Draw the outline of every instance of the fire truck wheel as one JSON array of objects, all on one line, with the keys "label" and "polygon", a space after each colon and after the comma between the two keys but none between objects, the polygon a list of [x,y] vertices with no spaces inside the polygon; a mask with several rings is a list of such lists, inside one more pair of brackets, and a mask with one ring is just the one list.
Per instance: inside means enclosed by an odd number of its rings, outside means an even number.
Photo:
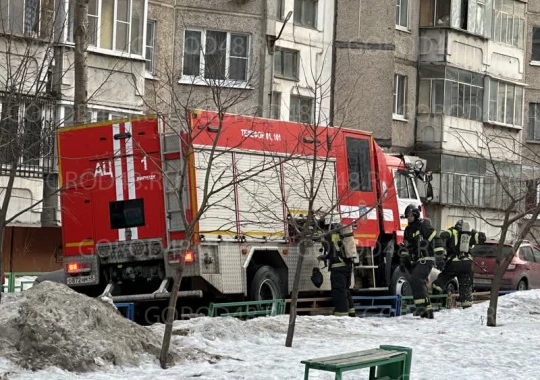
[{"label": "fire truck wheel", "polygon": [[276,270],[269,266],[261,266],[256,272],[251,283],[250,290],[250,298],[255,301],[281,299],[283,295],[280,278]]},{"label": "fire truck wheel", "polygon": [[411,296],[412,294],[412,290],[410,286],[409,278],[409,274],[401,271],[399,267],[396,267],[392,275],[390,287],[390,291],[392,295]]}]

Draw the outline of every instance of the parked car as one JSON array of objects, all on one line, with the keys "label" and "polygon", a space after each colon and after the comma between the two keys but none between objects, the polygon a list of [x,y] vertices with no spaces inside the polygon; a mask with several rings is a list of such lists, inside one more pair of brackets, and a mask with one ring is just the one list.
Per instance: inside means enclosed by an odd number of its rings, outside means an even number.
[{"label": "parked car", "polygon": [[[501,290],[524,290],[536,288],[540,288],[540,248],[528,242],[524,242],[513,255],[512,259],[501,281]],[[471,252],[474,259],[474,288],[478,290],[487,290],[491,289],[496,266],[497,241],[490,241],[483,244],[476,245]],[[512,244],[508,243],[503,246],[503,257],[511,253],[512,249]]]}]

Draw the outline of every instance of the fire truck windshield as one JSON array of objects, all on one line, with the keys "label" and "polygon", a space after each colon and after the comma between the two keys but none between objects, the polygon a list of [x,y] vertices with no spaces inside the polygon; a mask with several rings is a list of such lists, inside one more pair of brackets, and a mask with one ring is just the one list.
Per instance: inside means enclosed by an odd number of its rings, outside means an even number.
[{"label": "fire truck windshield", "polygon": [[397,194],[399,199],[418,199],[418,195],[416,189],[413,182],[413,178],[410,177],[409,173],[401,171],[397,171],[395,174],[395,185],[397,190]]}]

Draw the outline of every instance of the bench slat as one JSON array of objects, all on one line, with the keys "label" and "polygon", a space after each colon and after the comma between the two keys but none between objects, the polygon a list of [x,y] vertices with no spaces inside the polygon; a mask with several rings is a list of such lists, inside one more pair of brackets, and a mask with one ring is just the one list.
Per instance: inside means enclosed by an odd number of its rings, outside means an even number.
[{"label": "bench slat", "polygon": [[334,367],[342,367],[346,366],[366,364],[382,360],[386,360],[395,357],[405,355],[401,352],[391,352],[387,351],[382,353],[376,353],[360,358],[357,357],[353,358],[345,358],[340,360],[336,360],[331,362],[324,363],[324,365]]},{"label": "bench slat", "polygon": [[390,358],[395,356],[404,355],[404,353],[399,351],[395,351],[376,349],[355,352],[339,355],[337,355],[302,361],[303,364],[315,364],[336,366],[339,365],[362,364],[377,360]]}]

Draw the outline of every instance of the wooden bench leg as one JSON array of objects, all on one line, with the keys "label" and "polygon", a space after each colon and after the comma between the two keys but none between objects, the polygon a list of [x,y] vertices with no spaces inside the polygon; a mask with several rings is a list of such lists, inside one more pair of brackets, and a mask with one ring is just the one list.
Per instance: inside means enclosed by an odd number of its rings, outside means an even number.
[{"label": "wooden bench leg", "polygon": [[309,378],[309,367],[306,363],[305,367],[304,380],[308,380]]},{"label": "wooden bench leg", "polygon": [[342,371],[340,370],[338,370],[335,375],[335,380],[342,380]]}]

